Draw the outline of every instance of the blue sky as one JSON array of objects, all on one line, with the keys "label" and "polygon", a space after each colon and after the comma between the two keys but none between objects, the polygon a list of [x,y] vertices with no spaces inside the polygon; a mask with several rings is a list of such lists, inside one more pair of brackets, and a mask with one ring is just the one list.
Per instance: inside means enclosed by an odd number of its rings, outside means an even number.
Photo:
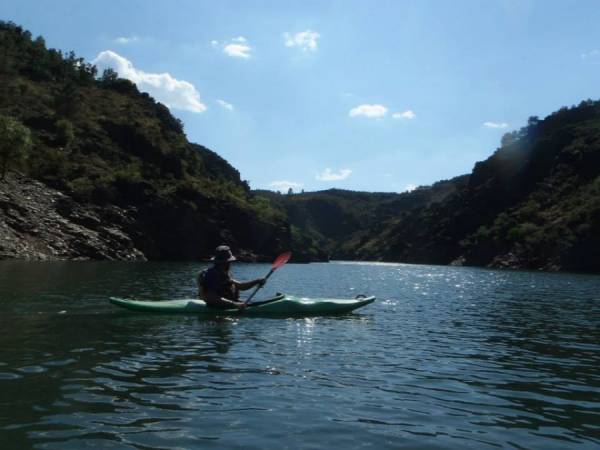
[{"label": "blue sky", "polygon": [[237,168],[253,188],[311,190],[335,187],[357,190],[398,192],[472,171],[474,163],[491,155],[504,132],[523,126],[530,115],[543,116],[587,98],[597,99],[600,86],[600,4],[596,1],[573,0],[551,1],[510,0],[482,1],[162,1],[55,1],[5,0],[0,5],[0,19],[11,20],[44,37],[49,47],[72,51],[101,67],[112,66],[171,108],[173,114],[183,120],[188,138],[216,151]]}]

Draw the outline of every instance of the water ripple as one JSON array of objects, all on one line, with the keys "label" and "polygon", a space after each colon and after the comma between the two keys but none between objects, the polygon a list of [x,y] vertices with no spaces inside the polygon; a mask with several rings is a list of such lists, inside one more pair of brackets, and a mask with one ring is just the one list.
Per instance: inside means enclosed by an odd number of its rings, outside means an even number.
[{"label": "water ripple", "polygon": [[[591,449],[600,446],[600,305],[596,296],[598,277],[387,264],[332,264],[290,265],[273,279],[272,289],[310,296],[352,297],[357,292],[375,293],[381,300],[356,314],[341,317],[279,320],[239,318],[207,321],[193,317],[131,314],[113,310],[105,301],[108,296],[136,292],[152,298],[190,295],[197,266],[190,264],[61,264],[57,266],[19,265],[19,271],[0,271],[0,296],[10,285],[10,300],[0,302],[0,445],[5,448],[77,449],[88,446],[140,449],[193,448],[271,448],[286,444],[291,448],[358,447],[428,449],[498,448]],[[240,278],[260,276],[268,265],[239,266]],[[28,281],[41,280],[35,290]]]}]

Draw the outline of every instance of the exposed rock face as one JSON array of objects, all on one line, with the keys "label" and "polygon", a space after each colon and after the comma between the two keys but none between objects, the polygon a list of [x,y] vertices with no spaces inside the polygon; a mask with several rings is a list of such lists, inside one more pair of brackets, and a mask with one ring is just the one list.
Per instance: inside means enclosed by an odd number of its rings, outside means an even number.
[{"label": "exposed rock face", "polygon": [[13,258],[35,260],[74,259],[145,260],[145,255],[136,248],[132,239],[126,230],[131,227],[135,211],[123,209],[116,206],[101,207],[76,203],[70,197],[39,182],[25,177],[9,174],[4,181],[0,181],[0,259]]},{"label": "exposed rock face", "polygon": [[134,83],[110,73],[98,74],[95,67],[73,54],[46,48],[43,38],[33,39],[32,34],[13,23],[0,21],[0,118],[23,125],[30,136],[32,145],[25,161],[10,155],[8,169],[20,168],[28,178],[13,177],[1,182],[0,227],[0,258],[66,258],[178,260],[197,260],[209,257],[217,245],[227,243],[241,259],[248,261],[272,261],[277,254],[289,249],[304,260],[314,260],[323,256],[304,243],[312,240],[292,230],[285,216],[266,203],[255,198],[237,170],[215,152],[187,140],[182,122],[170,114],[169,109],[138,89]]}]

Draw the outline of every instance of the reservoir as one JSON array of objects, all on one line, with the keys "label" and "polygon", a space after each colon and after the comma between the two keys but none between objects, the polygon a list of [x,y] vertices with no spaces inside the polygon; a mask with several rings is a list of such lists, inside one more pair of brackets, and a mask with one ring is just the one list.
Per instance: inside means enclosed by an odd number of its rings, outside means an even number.
[{"label": "reservoir", "polygon": [[[121,310],[109,304],[109,296],[157,299],[196,297],[195,275],[207,265],[189,263],[57,262],[43,263],[0,261],[0,449],[50,449],[113,448],[118,449],[235,448],[498,449],[594,449],[600,446],[600,277],[589,275],[505,271],[437,266],[369,263],[287,264],[272,277],[257,298],[265,298],[276,292],[309,297],[354,298],[357,294],[376,295],[376,302],[348,315],[282,319],[242,317],[208,319],[190,315],[158,315]],[[233,266],[234,277],[241,280],[265,276],[269,264],[239,264]]]}]

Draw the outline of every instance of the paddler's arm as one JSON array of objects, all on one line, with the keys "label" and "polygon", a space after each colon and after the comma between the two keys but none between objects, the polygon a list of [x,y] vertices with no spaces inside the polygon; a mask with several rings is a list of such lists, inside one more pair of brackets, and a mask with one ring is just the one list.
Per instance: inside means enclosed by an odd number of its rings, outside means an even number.
[{"label": "paddler's arm", "polygon": [[219,296],[216,292],[209,290],[204,289],[203,294],[203,298],[206,303],[210,305],[216,305],[226,307],[232,309],[243,309],[247,306],[243,303],[237,302]]},{"label": "paddler's arm", "polygon": [[266,280],[265,278],[259,278],[257,279],[245,282],[241,282],[234,280],[234,283],[239,290],[247,290],[258,285],[262,285],[261,286],[265,284]]}]

